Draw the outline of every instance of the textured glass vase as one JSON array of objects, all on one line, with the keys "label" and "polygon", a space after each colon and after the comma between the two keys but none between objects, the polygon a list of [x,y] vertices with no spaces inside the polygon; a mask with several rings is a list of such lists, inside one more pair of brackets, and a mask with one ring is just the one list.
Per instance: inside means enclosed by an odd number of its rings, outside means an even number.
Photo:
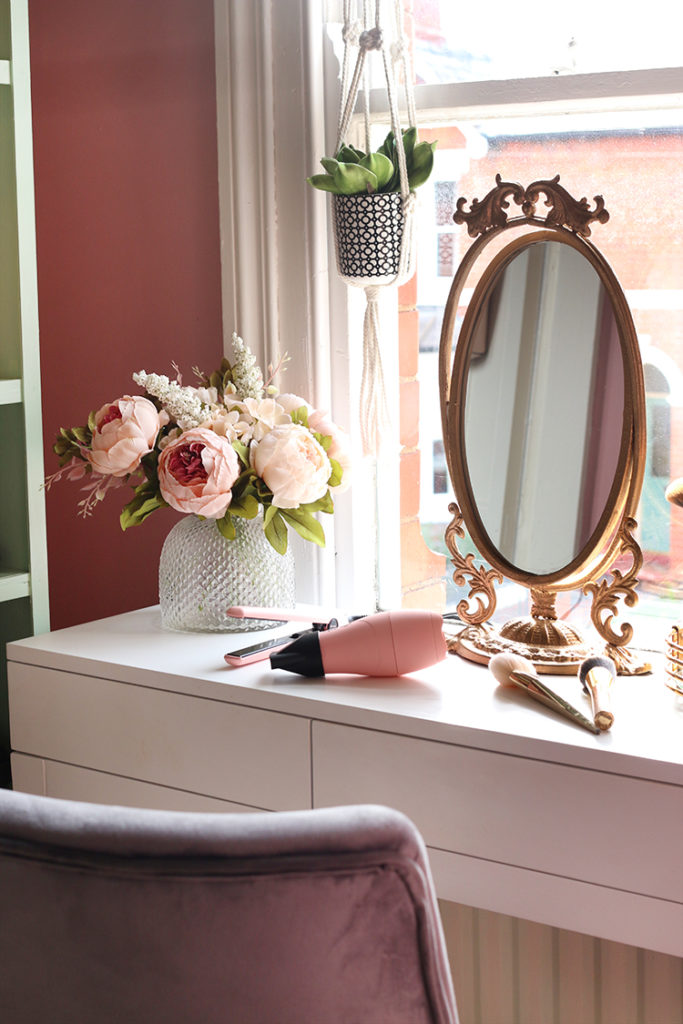
[{"label": "textured glass vase", "polygon": [[203,632],[241,632],[267,628],[280,624],[275,621],[234,619],[226,616],[226,608],[236,605],[248,605],[264,607],[293,608],[295,601],[295,577],[293,556],[290,549],[283,555],[278,554],[265,537],[262,514],[251,520],[235,518],[236,537],[226,541],[214,521],[189,515],[175,525],[166,538],[161,553],[159,571],[159,594],[163,627],[179,630]]}]

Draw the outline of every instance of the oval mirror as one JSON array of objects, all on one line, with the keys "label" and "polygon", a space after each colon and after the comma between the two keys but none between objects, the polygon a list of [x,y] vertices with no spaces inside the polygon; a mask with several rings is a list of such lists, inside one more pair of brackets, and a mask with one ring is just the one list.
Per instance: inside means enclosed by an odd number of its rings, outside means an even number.
[{"label": "oval mirror", "polygon": [[472,301],[473,316],[466,318],[460,338],[466,347],[462,429],[465,469],[473,518],[478,521],[483,545],[482,555],[490,560],[491,551],[524,576],[548,576],[567,571],[601,541],[624,461],[631,427],[625,396],[624,360],[614,309],[597,270],[585,256],[563,240],[521,241],[499,255]]},{"label": "oval mirror", "polygon": [[[483,661],[501,651],[522,653],[545,671],[572,672],[590,653],[608,652],[622,672],[646,672],[650,667],[624,648],[634,633],[629,623],[617,624],[617,601],[633,606],[642,553],[635,538],[635,518],[645,466],[645,408],[642,366],[635,329],[623,291],[607,260],[590,240],[591,224],[609,220],[602,198],[576,200],[553,178],[523,186],[497,178],[495,187],[481,201],[459,199],[454,217],[474,239],[455,274],[445,311],[439,355],[439,380],[445,455],[456,499],[445,539],[453,560],[455,585],[470,589],[456,609],[465,626],[452,646],[464,656]],[[580,589],[590,597],[594,638],[586,638],[569,623],[558,620],[554,603],[558,591]],[[497,588],[507,578],[530,589],[530,616],[493,627]],[[475,554],[463,554],[457,545],[467,530],[483,562],[477,566]],[[474,277],[476,282],[456,340],[462,296]],[[487,261],[481,255],[492,241],[496,254]],[[547,212],[536,212],[542,194]],[[508,216],[513,202],[520,215]]]}]

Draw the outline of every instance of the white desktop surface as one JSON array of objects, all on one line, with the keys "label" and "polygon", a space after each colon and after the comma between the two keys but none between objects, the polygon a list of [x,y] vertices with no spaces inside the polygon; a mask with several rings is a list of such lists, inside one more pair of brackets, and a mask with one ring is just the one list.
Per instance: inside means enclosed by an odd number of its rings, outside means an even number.
[{"label": "white desktop surface", "polygon": [[[269,810],[359,802],[390,803],[412,816],[425,836],[439,894],[445,898],[683,956],[683,700],[664,686],[661,663],[651,676],[619,677],[612,688],[615,723],[609,732],[596,736],[530,701],[516,689],[500,688],[487,670],[451,655],[443,663],[401,678],[338,676],[311,680],[271,669],[268,661],[233,669],[224,664],[223,653],[296,628],[229,634],[194,634],[162,630],[159,609],[153,607],[8,644],[13,777],[17,788],[57,796],[156,806]],[[590,707],[576,678],[552,676],[548,683],[583,711]]]}]

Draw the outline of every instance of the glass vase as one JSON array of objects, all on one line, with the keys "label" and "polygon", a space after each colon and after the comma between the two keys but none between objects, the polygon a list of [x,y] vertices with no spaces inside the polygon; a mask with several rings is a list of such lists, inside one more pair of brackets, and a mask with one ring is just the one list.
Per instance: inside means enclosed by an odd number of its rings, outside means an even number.
[{"label": "glass vase", "polygon": [[232,541],[224,538],[213,519],[203,519],[190,515],[181,520],[172,528],[163,545],[159,568],[159,591],[162,625],[167,628],[184,631],[209,632],[242,632],[268,628],[282,623],[274,620],[255,620],[233,619],[226,615],[226,608],[236,605],[285,608],[293,608],[295,603],[295,576],[293,555],[290,548],[283,556],[276,552],[265,537],[262,514],[253,520],[234,518],[236,536]]}]

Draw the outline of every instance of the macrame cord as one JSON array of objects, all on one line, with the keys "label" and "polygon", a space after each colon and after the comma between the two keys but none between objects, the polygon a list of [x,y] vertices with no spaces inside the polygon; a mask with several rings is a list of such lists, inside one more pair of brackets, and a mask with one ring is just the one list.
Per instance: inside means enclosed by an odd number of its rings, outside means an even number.
[{"label": "macrame cord", "polygon": [[[414,194],[410,192],[395,86],[393,64],[402,64],[409,127],[415,127],[416,119],[411,70],[406,42],[402,27],[401,1],[394,0],[394,27],[396,38],[388,53],[380,20],[383,0],[374,0],[374,24],[370,23],[370,0],[363,0],[363,20],[352,17],[353,0],[344,0],[343,52],[340,105],[335,153],[339,151],[344,142],[362,83],[364,99],[365,152],[371,152],[367,54],[377,50],[382,56],[392,128],[396,142],[403,226],[397,273],[390,279],[341,275],[346,284],[364,288],[366,299],[363,333],[363,368],[360,395],[361,438],[364,454],[376,454],[389,421],[383,369],[379,344],[379,288],[406,281],[412,274],[414,263]],[[333,217],[335,248],[340,253],[336,217]],[[351,74],[351,51],[359,48],[354,67]]]}]

